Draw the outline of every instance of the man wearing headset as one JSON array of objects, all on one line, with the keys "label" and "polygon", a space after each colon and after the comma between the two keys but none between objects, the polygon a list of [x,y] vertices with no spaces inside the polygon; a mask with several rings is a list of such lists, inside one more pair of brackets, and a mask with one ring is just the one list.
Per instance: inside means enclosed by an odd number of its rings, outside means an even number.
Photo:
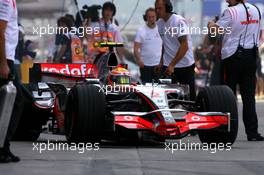
[{"label": "man wearing headset", "polygon": [[249,3],[247,3],[243,0],[225,0],[230,5],[224,12],[221,18],[216,22],[209,22],[208,26],[210,30],[214,28],[217,32],[229,29],[231,29],[231,32],[226,32],[223,39],[221,55],[222,61],[223,79],[223,83],[229,86],[233,91],[236,95],[236,88],[238,84],[239,86],[241,95],[243,103],[243,119],[247,136],[248,141],[264,141],[264,137],[261,136],[258,132],[258,121],[256,112],[255,101],[256,75],[256,68],[259,40],[260,33],[260,29],[261,13],[257,7]]},{"label": "man wearing headset", "polygon": [[162,41],[158,31],[158,28],[156,24],[157,16],[154,8],[148,8],[143,16],[144,20],[146,23],[143,27],[139,28],[136,35],[134,46],[134,53],[137,65],[140,67],[141,79],[143,83],[152,82],[153,79],[157,79],[157,77],[155,73],[154,72],[154,68],[159,64],[161,55],[162,47]]},{"label": "man wearing headset", "polygon": [[[88,53],[89,57],[92,57],[93,59],[98,58],[104,54],[105,53],[109,52],[109,50],[106,46],[106,48],[100,48],[95,46],[94,43],[97,42],[101,42],[105,41],[112,42],[123,42],[120,32],[118,28],[113,22],[113,17],[115,16],[116,12],[116,6],[111,2],[106,2],[103,4],[102,13],[102,17],[99,22],[97,22],[91,23],[90,27],[94,29],[98,29],[91,35],[93,36],[88,36],[88,42],[89,40],[88,47]],[[124,49],[122,48],[117,48],[117,52],[121,62],[125,61],[124,60]]]},{"label": "man wearing headset", "polygon": [[188,84],[190,88],[190,99],[193,100],[195,99],[195,92],[194,73],[195,63],[192,48],[192,43],[191,38],[189,35],[187,22],[183,17],[179,15],[173,14],[173,7],[170,0],[156,0],[155,5],[156,10],[158,18],[161,18],[157,21],[159,32],[163,41],[163,52],[159,66],[157,66],[156,71],[159,72],[163,71],[166,76],[170,76],[172,78],[172,82],[174,83],[178,82],[182,84]]}]

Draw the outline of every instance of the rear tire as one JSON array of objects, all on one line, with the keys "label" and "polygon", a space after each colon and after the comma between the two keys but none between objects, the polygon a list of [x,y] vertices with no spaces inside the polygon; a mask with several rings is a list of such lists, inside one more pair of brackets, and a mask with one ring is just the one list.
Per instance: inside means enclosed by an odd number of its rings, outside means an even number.
[{"label": "rear tire", "polygon": [[198,132],[199,137],[201,142],[210,144],[213,143],[217,143],[215,144],[222,143],[227,144],[227,143],[232,145],[235,141],[237,136],[238,128],[238,116],[236,98],[232,91],[229,87],[225,86],[214,86],[210,87],[207,87],[201,90],[198,95],[197,98],[196,102],[199,107],[200,105],[200,110],[198,111],[205,112],[229,112],[231,117],[230,124],[231,122],[230,131],[229,133],[226,126],[226,131],[220,131],[216,130],[210,131],[202,131]]},{"label": "rear tire", "polygon": [[92,85],[83,84],[73,87],[69,93],[66,107],[65,120],[65,131],[67,140],[71,142],[96,142],[100,141],[102,137],[102,133],[105,119],[105,111],[106,107],[105,96],[103,92],[99,92],[99,87]]}]

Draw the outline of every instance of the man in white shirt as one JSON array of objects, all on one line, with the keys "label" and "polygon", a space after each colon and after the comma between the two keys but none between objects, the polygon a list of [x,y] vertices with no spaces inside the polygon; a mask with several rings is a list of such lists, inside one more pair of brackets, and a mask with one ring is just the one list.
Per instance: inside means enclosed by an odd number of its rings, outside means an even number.
[{"label": "man in white shirt", "polygon": [[[229,6],[224,12],[221,18],[216,22],[209,22],[208,26],[210,29],[214,28],[219,32],[225,30],[225,34],[223,39],[221,55],[222,55],[223,83],[229,86],[233,91],[236,95],[236,88],[239,84],[240,92],[242,97],[243,105],[243,119],[246,131],[248,141],[264,141],[264,137],[261,136],[258,132],[258,121],[256,112],[255,101],[256,77],[256,66],[258,55],[258,49],[260,32],[260,28],[261,14],[257,7],[251,4],[247,3],[242,0],[226,0]],[[232,32],[228,32],[229,29]]]},{"label": "man in white shirt", "polygon": [[192,48],[192,43],[190,35],[189,36],[189,31],[186,20],[182,16],[178,15],[172,13],[173,7],[170,0],[156,0],[155,6],[158,17],[161,18],[157,21],[159,32],[163,41],[163,55],[161,59],[160,63],[156,70],[160,72],[163,68],[165,75],[173,77],[172,78],[173,83],[179,82],[180,83],[189,85],[190,89],[190,96],[191,100],[195,100],[195,92],[194,73],[195,63]]},{"label": "man in white shirt", "polygon": [[[0,0],[0,58],[0,87],[6,84],[10,73],[11,74],[15,75],[14,68],[15,52],[18,41],[18,33],[19,29],[18,28],[17,13],[16,0]],[[11,118],[9,126],[5,140],[4,148],[0,148],[0,163],[18,162],[20,159],[12,154],[10,150],[10,141],[14,133],[19,122],[20,117],[23,107],[23,101],[21,89],[17,77],[15,77],[14,83],[17,89],[17,94],[16,99]]]},{"label": "man in white shirt", "polygon": [[158,28],[156,24],[157,16],[156,18],[156,13],[154,8],[150,8],[146,10],[145,15],[143,15],[144,20],[146,21],[146,25],[145,25],[138,30],[136,36],[134,44],[134,54],[136,61],[137,64],[140,68],[141,75],[141,79],[143,83],[152,82],[152,80],[156,80],[157,78],[155,71],[154,73],[154,68],[159,64],[161,56],[162,48],[162,41],[158,31]]}]

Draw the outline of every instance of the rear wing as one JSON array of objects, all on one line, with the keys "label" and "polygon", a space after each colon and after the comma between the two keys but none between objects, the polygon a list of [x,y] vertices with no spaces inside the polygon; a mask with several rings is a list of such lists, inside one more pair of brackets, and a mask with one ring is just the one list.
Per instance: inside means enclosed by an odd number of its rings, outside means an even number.
[{"label": "rear wing", "polygon": [[110,51],[113,51],[114,48],[120,47],[124,47],[124,44],[123,43],[111,42],[97,42],[93,44],[95,45],[93,46],[98,47],[108,47]]},{"label": "rear wing", "polygon": [[93,45],[95,45],[95,47],[124,47],[124,43],[110,42],[97,42]]},{"label": "rear wing", "polygon": [[97,78],[98,76],[98,70],[95,64],[63,64],[43,63],[35,63],[32,68],[31,68],[29,73],[30,75],[30,82],[41,82],[42,78],[42,76],[54,77],[64,79],[68,79],[77,80],[89,78]]}]

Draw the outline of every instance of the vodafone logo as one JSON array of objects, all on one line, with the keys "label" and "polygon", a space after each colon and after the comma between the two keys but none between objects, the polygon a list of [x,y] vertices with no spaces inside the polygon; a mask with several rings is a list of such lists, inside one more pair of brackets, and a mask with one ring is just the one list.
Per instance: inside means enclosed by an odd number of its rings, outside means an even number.
[{"label": "vodafone logo", "polygon": [[128,121],[132,121],[133,119],[133,117],[129,116],[125,116],[124,119]]},{"label": "vodafone logo", "polygon": [[154,98],[159,98],[160,97],[160,93],[156,92],[153,92],[151,97]]},{"label": "vodafone logo", "polygon": [[194,121],[200,121],[202,119],[198,116],[193,116],[191,119]]},{"label": "vodafone logo", "polygon": [[91,64],[41,64],[41,71],[44,73],[49,73],[60,74],[68,76],[79,77],[97,77],[97,67]]}]

